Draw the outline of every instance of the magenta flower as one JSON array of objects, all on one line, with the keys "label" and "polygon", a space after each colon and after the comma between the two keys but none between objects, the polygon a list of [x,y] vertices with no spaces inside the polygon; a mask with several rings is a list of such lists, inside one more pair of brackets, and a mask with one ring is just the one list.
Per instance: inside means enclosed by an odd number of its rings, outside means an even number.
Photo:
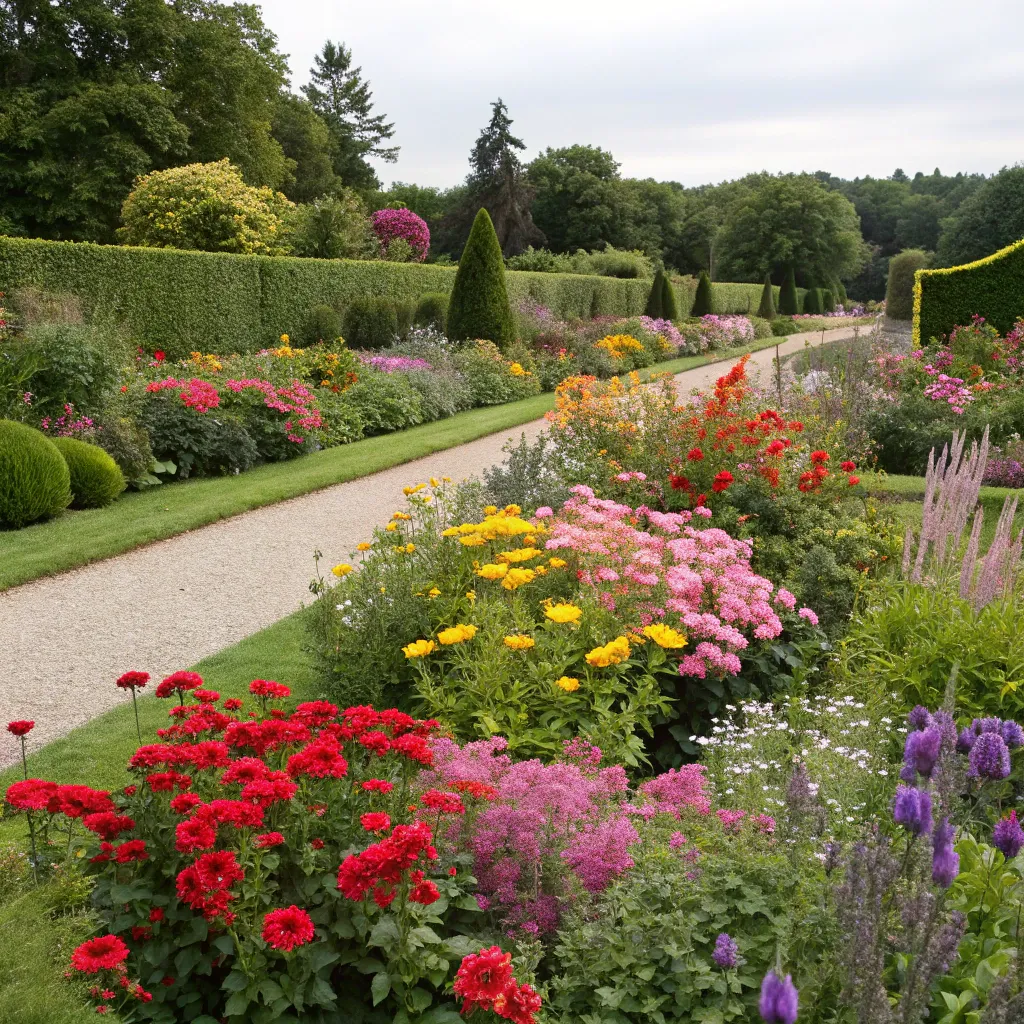
[{"label": "magenta flower", "polygon": [[426,257],[429,250],[430,238],[429,228],[424,220],[409,209],[384,209],[374,212],[372,219],[372,225],[385,255],[391,243],[397,238],[402,238],[408,243],[413,252],[417,262],[422,262]]}]

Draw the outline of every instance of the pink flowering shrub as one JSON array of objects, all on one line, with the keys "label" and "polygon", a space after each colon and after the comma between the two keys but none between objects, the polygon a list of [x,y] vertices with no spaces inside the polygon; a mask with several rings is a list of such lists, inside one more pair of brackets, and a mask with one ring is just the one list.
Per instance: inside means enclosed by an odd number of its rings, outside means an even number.
[{"label": "pink flowering shrub", "polygon": [[[68,437],[87,441],[92,439],[96,427],[92,418],[84,415],[76,415],[73,404],[67,403],[63,407],[63,413],[57,417],[44,416],[39,423],[39,428],[42,432],[51,436],[62,437]],[[30,406],[32,402],[32,394],[25,392],[22,397],[23,404]]]},{"label": "pink flowering shrub", "polygon": [[426,257],[429,250],[430,238],[429,229],[425,221],[411,210],[404,209],[384,209],[376,211],[372,217],[372,225],[385,257],[391,244],[397,238],[404,239],[410,246],[415,261],[422,262]]},{"label": "pink flowering shrub", "polygon": [[680,354],[696,354],[731,347],[754,339],[755,333],[753,325],[748,317],[737,315],[725,315],[707,314],[694,323],[685,323],[679,328],[683,342]]}]

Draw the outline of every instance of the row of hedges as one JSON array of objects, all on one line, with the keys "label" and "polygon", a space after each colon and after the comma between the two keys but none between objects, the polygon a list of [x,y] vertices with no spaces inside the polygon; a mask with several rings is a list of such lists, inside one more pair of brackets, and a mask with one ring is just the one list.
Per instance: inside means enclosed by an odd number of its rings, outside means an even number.
[{"label": "row of hedges", "polygon": [[[712,290],[715,314],[747,314],[756,315],[760,302],[763,288],[763,284],[712,282]],[[677,297],[680,316],[689,316],[692,309],[699,279],[691,277],[673,277],[672,282]],[[780,286],[773,286],[775,308],[779,307]],[[801,306],[807,289],[798,288],[797,291]]]},{"label": "row of hedges", "polygon": [[[26,286],[78,295],[87,314],[124,324],[139,343],[150,350],[163,349],[171,359],[186,356],[191,351],[249,352],[263,348],[284,334],[297,334],[315,305],[343,306],[356,297],[372,295],[414,301],[427,292],[451,292],[456,268],[374,261],[325,260],[237,255],[0,237],[0,292]],[[644,312],[648,282],[588,276],[509,271],[507,281],[511,301],[531,297],[565,318],[587,318],[598,315],[632,316]]]},{"label": "row of hedges", "polygon": [[1003,334],[1009,331],[1019,316],[1024,315],[1024,239],[983,259],[957,267],[923,270],[918,270],[915,277],[913,321],[913,338],[916,345],[928,342],[930,338],[948,334],[954,326],[969,323],[972,315],[979,314]]}]

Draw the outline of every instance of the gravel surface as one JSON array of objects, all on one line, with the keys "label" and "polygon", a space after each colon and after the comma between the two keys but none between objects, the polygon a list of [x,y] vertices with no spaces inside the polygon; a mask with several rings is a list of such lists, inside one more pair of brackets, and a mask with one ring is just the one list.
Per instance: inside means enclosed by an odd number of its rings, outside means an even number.
[{"label": "gravel surface", "polygon": [[[322,550],[326,567],[343,560],[403,503],[402,487],[433,475],[464,479],[501,460],[504,443],[524,433],[534,439],[546,424],[540,419],[382,472],[263,508],[103,561],[0,593],[0,726],[10,719],[34,718],[33,747],[62,735],[124,699],[112,681],[128,668],[147,670],[157,679],[211,655],[297,610],[308,597],[315,549]],[[690,370],[676,376],[681,393],[710,384],[725,371],[721,362]],[[821,339],[819,334],[790,336],[779,346],[783,356]],[[776,351],[771,347],[751,356],[750,369],[770,367]],[[0,768],[16,760],[17,744],[0,742]],[[852,336],[852,328],[828,331],[828,342]]]}]

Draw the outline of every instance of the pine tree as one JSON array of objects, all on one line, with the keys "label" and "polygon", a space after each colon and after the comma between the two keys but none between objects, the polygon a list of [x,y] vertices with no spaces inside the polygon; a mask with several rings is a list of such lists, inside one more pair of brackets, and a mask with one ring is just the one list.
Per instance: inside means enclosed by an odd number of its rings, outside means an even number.
[{"label": "pine tree", "polygon": [[655,319],[661,319],[663,315],[664,303],[664,283],[665,279],[663,270],[659,268],[655,273],[644,314]]},{"label": "pine tree", "polygon": [[778,309],[779,314],[786,316],[791,316],[799,313],[799,304],[794,269],[791,265],[787,269],[785,278],[781,288]]},{"label": "pine tree", "polygon": [[663,279],[662,317],[667,320],[674,321],[679,319],[679,312],[674,289],[668,276],[664,274]]},{"label": "pine tree", "polygon": [[769,320],[775,317],[776,313],[774,298],[774,292],[771,280],[770,274],[766,274],[763,288],[757,313],[757,316]]},{"label": "pine tree", "polygon": [[503,347],[515,341],[515,327],[506,290],[504,261],[493,224],[486,210],[481,207],[476,216],[467,243],[462,253],[448,308],[447,333],[451,340],[488,339]]},{"label": "pine tree", "polygon": [[328,40],[320,53],[314,59],[310,82],[301,90],[330,130],[337,149],[334,159],[334,170],[346,186],[362,188],[380,188],[380,182],[365,157],[372,156],[390,163],[397,160],[399,148],[381,145],[394,136],[394,124],[386,121],[384,114],[372,114],[372,95],[368,82],[363,81],[361,67],[352,67],[352,51],[342,43],[337,45]]},{"label": "pine tree", "polygon": [[714,309],[712,284],[706,272],[702,271],[698,283],[693,305],[690,312],[690,317],[700,317],[713,313]]}]

